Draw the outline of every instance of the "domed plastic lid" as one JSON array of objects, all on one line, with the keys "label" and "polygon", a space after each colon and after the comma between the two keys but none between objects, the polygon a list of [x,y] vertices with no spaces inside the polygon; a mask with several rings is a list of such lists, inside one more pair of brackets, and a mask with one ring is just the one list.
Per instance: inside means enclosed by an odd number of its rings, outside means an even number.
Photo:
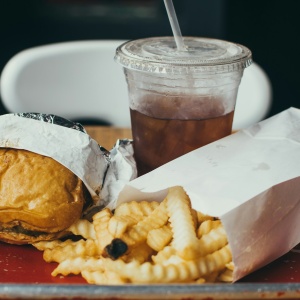
[{"label": "domed plastic lid", "polygon": [[173,37],[154,37],[129,41],[119,46],[116,51],[115,60],[127,69],[138,70],[151,73],[169,73],[176,74],[210,72],[223,73],[243,69],[251,64],[252,60],[252,53],[248,48],[242,45],[222,40],[216,39],[196,37],[183,37],[185,47],[185,51],[178,51]]}]

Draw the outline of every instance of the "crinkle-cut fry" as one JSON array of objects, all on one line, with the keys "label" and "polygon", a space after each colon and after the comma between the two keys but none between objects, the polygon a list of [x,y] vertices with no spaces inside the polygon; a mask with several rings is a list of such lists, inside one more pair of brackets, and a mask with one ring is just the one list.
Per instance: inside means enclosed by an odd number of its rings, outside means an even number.
[{"label": "crinkle-cut fry", "polygon": [[63,243],[62,241],[58,240],[53,240],[51,241],[40,241],[32,244],[35,248],[41,251],[43,251],[47,249],[52,249],[56,247],[62,243]]},{"label": "crinkle-cut fry", "polygon": [[190,200],[188,196],[182,187],[177,186],[170,188],[167,197],[167,207],[169,218],[171,225],[173,233],[173,246],[181,257],[185,259],[193,259],[198,257],[198,237],[197,239],[193,218],[191,212],[191,205]]},{"label": "crinkle-cut fry", "polygon": [[153,249],[158,252],[158,251],[162,250],[165,246],[169,244],[172,239],[173,235],[172,231],[170,227],[166,225],[163,225],[165,226],[159,228],[150,230],[147,236],[147,244]]},{"label": "crinkle-cut fry", "polygon": [[198,211],[196,211],[198,223],[200,224],[205,221],[209,220],[213,221],[214,219],[214,217],[204,214]]},{"label": "crinkle-cut fry", "polygon": [[116,216],[129,216],[137,218],[137,221],[141,221],[142,217],[150,215],[154,209],[158,206],[159,206],[159,202],[155,201],[149,201],[151,202],[145,201],[139,201],[141,202],[134,201],[130,201],[132,202],[123,203],[116,207],[114,214]]},{"label": "crinkle-cut fry", "polygon": [[122,278],[127,279],[131,282],[136,283],[165,283],[186,282],[193,281],[199,278],[204,277],[214,272],[224,269],[226,263],[230,262],[232,258],[231,256],[231,252],[228,245],[213,253],[195,260],[190,260],[177,264],[172,264],[165,266],[158,264],[152,264],[148,262],[141,264],[135,261],[126,264],[124,261],[120,260],[113,261],[105,258],[103,262],[107,269],[118,273]]},{"label": "crinkle-cut fry", "polygon": [[94,227],[92,223],[87,220],[83,219],[80,219],[73,224],[66,230],[71,232],[75,235],[79,235],[86,239],[96,239],[96,237]]},{"label": "crinkle-cut fry", "polygon": [[205,283],[205,279],[204,278],[200,278],[196,280],[195,283],[200,284],[204,284]]},{"label": "crinkle-cut fry", "polygon": [[233,271],[227,268],[224,271],[219,274],[218,279],[219,281],[224,282],[232,282],[233,280]]},{"label": "crinkle-cut fry", "polygon": [[226,263],[226,268],[232,271],[234,270],[234,264],[232,261],[230,262],[227,264]]},{"label": "crinkle-cut fry", "polygon": [[198,218],[197,213],[197,211],[191,208],[191,213],[194,225],[195,230],[197,230],[197,229],[199,226]]},{"label": "crinkle-cut fry", "polygon": [[208,233],[213,229],[214,229],[220,226],[221,222],[220,220],[206,220],[201,223],[197,231],[197,235],[199,239],[200,238],[204,235]]},{"label": "crinkle-cut fry", "polygon": [[110,219],[108,225],[108,229],[109,231],[113,236],[118,238],[122,236],[129,226],[132,226],[137,223],[140,219],[141,218],[137,218],[130,216],[125,216],[121,215],[117,216],[113,215]]},{"label": "crinkle-cut fry", "polygon": [[155,255],[152,256],[152,261],[156,264],[162,264],[169,259],[172,255],[176,255],[176,250],[171,246],[167,246],[164,248]]},{"label": "crinkle-cut fry", "polygon": [[46,262],[57,262],[59,263],[69,258],[88,256],[95,256],[99,255],[98,249],[97,245],[94,240],[89,239],[87,240],[82,240],[84,239],[77,241],[67,240],[63,242],[62,242],[56,247],[52,249],[45,249],[44,254],[43,252],[43,257]]},{"label": "crinkle-cut fry", "polygon": [[147,216],[135,225],[129,228],[125,234],[120,237],[128,246],[135,246],[140,243],[146,241],[148,233],[150,230],[162,227],[167,223],[168,217],[166,207],[166,201],[164,200],[152,211],[150,215]]},{"label": "crinkle-cut fry", "polygon": [[99,253],[102,253],[105,247],[110,244],[114,237],[109,231],[108,228],[109,221],[112,217],[112,213],[110,209],[106,208],[105,208],[93,216],[93,222],[96,235],[96,238],[99,250]]},{"label": "crinkle-cut fry", "polygon": [[56,276],[59,274],[63,274],[61,275],[66,276],[70,274],[75,274],[75,275],[79,274],[83,271],[85,270],[90,271],[104,271],[103,265],[103,261],[99,258],[95,257],[77,257],[75,258],[70,258],[63,261],[59,263],[59,265],[55,268],[51,274],[52,276]]},{"label": "crinkle-cut fry", "polygon": [[114,285],[125,284],[126,282],[125,280],[120,277],[117,273],[109,271],[91,271],[86,270],[82,271],[82,276],[87,282],[91,284],[104,285]]},{"label": "crinkle-cut fry", "polygon": [[160,263],[165,266],[168,265],[173,264],[177,264],[185,262],[185,260],[179,256],[175,254],[173,255],[172,255],[168,258]]},{"label": "crinkle-cut fry", "polygon": [[154,253],[154,251],[148,244],[144,242],[144,243],[137,245],[137,247],[131,249],[131,251],[122,257],[123,260],[128,263],[128,262],[135,261],[133,260],[140,262],[138,263],[143,263],[151,258],[151,257]]},{"label": "crinkle-cut fry", "polygon": [[198,246],[198,251],[199,255],[203,256],[213,252],[225,246],[228,242],[227,235],[221,223],[217,228],[211,230],[211,231],[204,235],[199,239]]}]

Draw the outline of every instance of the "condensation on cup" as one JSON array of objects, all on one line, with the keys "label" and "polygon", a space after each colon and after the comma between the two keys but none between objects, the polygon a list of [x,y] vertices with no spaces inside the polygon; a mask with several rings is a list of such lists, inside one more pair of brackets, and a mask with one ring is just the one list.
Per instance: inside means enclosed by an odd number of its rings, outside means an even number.
[{"label": "condensation on cup", "polygon": [[115,60],[123,66],[128,88],[134,151],[139,176],[144,174],[186,153],[231,134],[234,112],[238,89],[245,68],[252,63],[252,55],[250,50],[244,46],[223,40],[197,37],[183,37],[185,51],[178,51],[173,37],[155,37],[129,41],[117,48]]}]

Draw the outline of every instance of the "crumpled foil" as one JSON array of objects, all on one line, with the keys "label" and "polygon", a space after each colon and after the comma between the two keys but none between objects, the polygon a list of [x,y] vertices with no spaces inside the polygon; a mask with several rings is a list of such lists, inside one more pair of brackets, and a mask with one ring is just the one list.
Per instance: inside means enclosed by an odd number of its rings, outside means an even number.
[{"label": "crumpled foil", "polygon": [[77,130],[82,132],[87,133],[83,126],[79,123],[74,122],[64,118],[52,114],[34,113],[15,113],[14,115],[26,118],[42,121],[48,123],[54,124]]}]

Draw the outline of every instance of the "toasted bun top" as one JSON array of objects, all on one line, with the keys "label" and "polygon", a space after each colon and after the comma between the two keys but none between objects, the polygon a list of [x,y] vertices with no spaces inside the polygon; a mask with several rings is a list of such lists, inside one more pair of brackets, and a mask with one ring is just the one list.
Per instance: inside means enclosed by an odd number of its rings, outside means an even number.
[{"label": "toasted bun top", "polygon": [[24,150],[5,148],[0,148],[0,228],[2,225],[2,230],[15,226],[20,226],[26,230],[52,233],[61,231],[67,228],[81,216],[84,203],[83,184],[81,180],[68,169],[53,159],[48,157]]}]

